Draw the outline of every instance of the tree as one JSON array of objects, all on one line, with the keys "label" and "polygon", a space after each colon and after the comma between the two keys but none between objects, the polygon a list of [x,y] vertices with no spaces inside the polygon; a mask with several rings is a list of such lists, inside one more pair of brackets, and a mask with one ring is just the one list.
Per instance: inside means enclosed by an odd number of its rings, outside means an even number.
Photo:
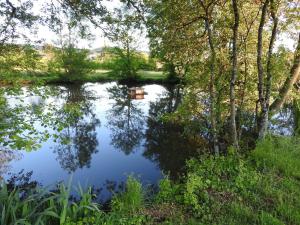
[{"label": "tree", "polygon": [[289,93],[293,87],[299,79],[300,75],[300,32],[299,35],[297,46],[294,55],[294,61],[289,74],[284,83],[279,91],[278,97],[275,100],[271,105],[270,108],[271,112],[273,112],[279,110],[286,101]]},{"label": "tree", "polygon": [[71,45],[67,46],[65,46],[61,49],[55,49],[54,52],[54,62],[50,62],[55,64],[55,68],[49,68],[52,69],[56,69],[59,73],[60,69],[64,69],[64,73],[60,76],[64,79],[70,81],[76,81],[77,79],[81,80],[80,79],[87,74],[92,71],[92,62],[88,59],[87,58],[88,54],[88,50],[80,49],[78,49]]},{"label": "tree", "polygon": [[107,37],[112,41],[118,45],[114,48],[114,52],[117,57],[116,62],[116,68],[112,70],[117,75],[129,80],[137,78],[137,70],[139,69],[139,65],[137,49],[138,45],[138,36],[141,35],[140,31],[137,29],[142,29],[140,22],[128,7],[124,6],[123,8],[119,9],[115,9],[112,15],[106,19],[108,26],[108,30],[110,30],[106,32]]},{"label": "tree", "polygon": [[50,28],[57,34],[59,38],[56,42],[56,48],[52,49],[54,53],[54,57],[52,63],[50,60],[50,64],[54,67],[49,69],[56,70],[59,74],[61,67],[64,71],[64,74],[62,74],[62,78],[71,81],[75,81],[92,70],[91,62],[87,58],[88,54],[88,50],[78,48],[77,45],[79,41],[87,39],[93,39],[89,29],[89,25],[85,19],[77,15],[76,11],[73,10],[71,3],[67,2],[63,2],[59,4],[51,3],[47,5],[45,11],[50,12],[47,20]]},{"label": "tree", "polygon": [[33,46],[29,45],[6,44],[1,47],[3,55],[0,55],[0,66],[1,76],[7,80],[11,78],[12,80],[14,76],[14,75],[26,72],[28,74],[32,74],[42,67],[41,58],[40,54],[38,52]]},{"label": "tree", "polygon": [[[287,80],[284,73],[286,66],[282,69],[277,67],[274,63],[283,58],[275,58],[274,50],[277,55],[276,45],[278,40],[277,35],[299,29],[296,24],[299,20],[299,7],[297,3],[267,0],[254,4],[250,1],[232,1],[230,5],[229,1],[204,1],[198,0],[186,2],[178,0],[170,0],[162,2],[143,1],[146,8],[146,15],[150,42],[150,46],[154,46],[154,50],[162,52],[174,62],[179,62],[188,68],[186,76],[188,93],[184,105],[196,111],[202,110],[202,114],[207,116],[207,111],[202,107],[197,99],[201,99],[201,95],[209,94],[209,114],[210,120],[209,129],[211,134],[214,151],[218,152],[217,147],[221,134],[227,134],[226,130],[229,126],[231,130],[230,143],[237,147],[243,124],[243,115],[256,112],[257,128],[257,135],[262,139],[267,131],[268,123],[268,118],[274,106],[273,99],[278,103],[282,100],[281,107],[286,98],[287,94],[297,79],[298,73],[296,69],[298,64],[296,59],[290,76]],[[278,18],[284,18],[285,23],[280,22]],[[258,94],[258,101],[256,101],[256,90]],[[276,82],[272,79],[276,75]],[[279,98],[276,92],[280,91]],[[256,127],[254,122],[252,128]],[[267,34],[271,30],[271,35]],[[191,119],[196,115],[191,115]]]},{"label": "tree", "polygon": [[237,131],[236,122],[236,115],[235,92],[235,88],[237,77],[238,68],[237,61],[238,56],[237,45],[238,36],[239,20],[239,16],[238,5],[237,0],[232,0],[232,6],[234,13],[234,24],[233,28],[232,55],[232,72],[230,86],[230,99],[231,119],[232,139],[232,141],[233,145],[237,148],[239,148]]},{"label": "tree", "polygon": [[6,1],[1,1],[0,6],[0,21],[1,19],[0,27],[0,48],[6,43],[10,41],[11,42],[19,38],[24,37],[27,31],[33,31],[33,25],[39,20],[39,16],[35,14],[32,10],[33,3],[32,0],[24,0],[16,2],[17,1],[4,0]]}]

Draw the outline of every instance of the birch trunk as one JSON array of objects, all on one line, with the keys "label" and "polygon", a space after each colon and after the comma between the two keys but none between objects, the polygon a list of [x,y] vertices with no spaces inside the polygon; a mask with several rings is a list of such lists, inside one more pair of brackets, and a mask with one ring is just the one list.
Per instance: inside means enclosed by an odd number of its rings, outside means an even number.
[{"label": "birch trunk", "polygon": [[263,30],[265,23],[267,11],[268,3],[269,5],[269,0],[266,0],[263,5],[262,9],[260,22],[258,32],[257,54],[257,58],[258,78],[258,88],[259,100],[261,111],[260,115],[256,115],[258,116],[258,135],[259,139],[265,138],[264,137],[266,132],[268,121],[268,111],[265,99],[264,92],[264,72],[262,60],[263,48],[262,46],[263,42]]},{"label": "birch trunk", "polygon": [[237,62],[237,41],[238,35],[239,19],[239,15],[237,3],[237,0],[232,0],[232,4],[234,13],[234,19],[233,36],[232,57],[232,72],[230,86],[230,102],[231,116],[232,142],[234,147],[238,149],[239,147],[237,134],[236,117],[236,113],[235,92],[235,85],[237,78],[238,67]]}]

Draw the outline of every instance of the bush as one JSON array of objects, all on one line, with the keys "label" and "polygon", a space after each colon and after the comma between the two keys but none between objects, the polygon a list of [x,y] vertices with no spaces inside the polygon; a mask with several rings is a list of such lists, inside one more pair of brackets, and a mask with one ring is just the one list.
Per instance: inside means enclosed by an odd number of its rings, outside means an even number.
[{"label": "bush", "polygon": [[261,178],[259,174],[253,169],[247,166],[244,160],[235,155],[214,157],[211,156],[200,160],[190,160],[188,163],[188,172],[186,180],[184,198],[184,204],[193,211],[195,215],[203,220],[203,222],[213,222],[216,218],[215,216],[225,210],[227,204],[236,199],[247,198],[255,188]]},{"label": "bush", "polygon": [[142,187],[141,183],[131,176],[129,176],[126,183],[125,192],[119,193],[121,194],[116,194],[112,199],[111,203],[112,209],[113,212],[124,213],[134,213],[141,209],[143,207],[144,199]]},{"label": "bush", "polygon": [[[72,46],[68,46],[68,47],[60,49],[54,49],[54,58],[48,62],[48,71],[51,73],[59,74],[61,79],[63,80],[70,81],[74,81],[81,80],[83,76],[84,76],[89,73],[93,70],[93,63],[89,60],[87,59],[88,51],[86,50],[77,49]],[[61,69],[65,70],[63,71],[65,72],[61,73]]]},{"label": "bush", "polygon": [[162,179],[159,183],[159,191],[156,195],[155,198],[155,202],[159,204],[164,203],[180,202],[182,198],[181,193],[181,186],[178,184],[174,184],[170,179],[166,178],[164,179]]},{"label": "bush", "polygon": [[189,211],[191,211],[201,224],[300,224],[300,206],[299,157],[300,151],[298,138],[285,138],[281,137],[277,138],[268,139],[258,143],[257,147],[248,158],[244,158],[235,154],[225,156],[213,157],[211,156],[200,159],[193,159],[188,162],[188,170],[186,180],[183,185],[184,203]]},{"label": "bush", "polygon": [[175,184],[168,180],[162,180],[160,183],[160,188],[159,192],[156,196],[156,203],[163,204],[170,202],[184,206],[185,210],[185,215],[188,215],[189,221],[185,224],[287,224],[300,224],[300,204],[299,157],[300,151],[298,138],[273,137],[258,143],[256,148],[248,157],[243,157],[233,153],[226,156],[203,156],[199,159],[192,159],[187,162],[187,173],[181,184]]},{"label": "bush", "polygon": [[25,45],[23,46],[10,44],[8,45],[4,45],[0,47],[1,54],[0,57],[0,76],[4,74],[3,78],[8,79],[18,74],[26,72],[28,74],[36,73],[37,71],[38,70],[42,68],[41,57],[38,52],[38,51],[33,48],[33,47],[29,45]]}]

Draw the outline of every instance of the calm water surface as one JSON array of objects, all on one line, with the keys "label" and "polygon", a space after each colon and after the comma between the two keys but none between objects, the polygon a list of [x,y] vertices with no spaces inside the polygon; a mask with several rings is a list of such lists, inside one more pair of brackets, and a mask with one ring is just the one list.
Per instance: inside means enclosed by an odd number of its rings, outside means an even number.
[{"label": "calm water surface", "polygon": [[[46,131],[51,134],[49,139],[42,143],[38,149],[31,151],[17,150],[0,152],[0,178],[9,179],[14,176],[23,178],[27,177],[45,187],[53,188],[59,182],[67,183],[71,178],[74,186],[79,184],[84,187],[91,186],[101,190],[100,199],[106,199],[110,197],[109,189],[114,189],[123,183],[130,174],[137,176],[144,185],[154,185],[167,173],[171,178],[177,179],[184,167],[186,159],[203,150],[206,144],[204,131],[203,139],[183,136],[183,127],[161,121],[161,116],[175,111],[181,100],[181,89],[177,86],[146,85],[142,86],[147,94],[140,100],[132,98],[128,93],[130,87],[112,82],[110,83],[87,83],[82,85],[52,86],[43,87],[42,92],[46,95],[37,94],[33,95],[24,87],[24,93],[17,96],[8,96],[10,105],[29,105],[32,111],[24,116],[24,118],[37,118],[34,122],[35,129],[42,132]],[[274,133],[288,135],[293,134],[293,121],[292,110],[288,108],[273,117],[270,128]],[[40,111],[44,113],[50,113],[50,120],[46,122],[46,126],[35,116]]]},{"label": "calm water surface", "polygon": [[[163,123],[159,120],[160,116],[167,112],[173,112],[177,107],[180,101],[180,89],[175,86],[147,85],[143,86],[147,94],[140,100],[132,99],[128,94],[128,86],[111,83],[89,83],[82,85],[73,85],[54,87],[57,93],[44,99],[37,95],[25,97],[24,104],[35,106],[44,106],[44,111],[51,110],[46,106],[50,104],[54,105],[55,119],[61,121],[70,121],[59,132],[49,127],[44,128],[39,120],[33,125],[39,130],[46,130],[52,134],[57,134],[56,138],[51,138],[44,142],[39,149],[30,152],[22,151],[13,151],[13,156],[6,157],[6,161],[2,162],[5,167],[4,178],[8,179],[13,175],[23,171],[23,174],[31,173],[31,180],[36,181],[44,186],[54,185],[60,181],[68,182],[71,176],[74,185],[79,183],[83,186],[91,185],[97,188],[102,188],[101,195],[105,199],[109,194],[105,187],[120,184],[126,180],[127,175],[134,174],[145,184],[154,184],[166,174],[176,177],[184,164],[186,158],[192,154],[193,150],[192,144],[182,136],[182,129],[172,125]],[[59,110],[67,106],[80,106],[81,116],[74,116],[68,111]],[[11,100],[11,105],[15,102]]]}]

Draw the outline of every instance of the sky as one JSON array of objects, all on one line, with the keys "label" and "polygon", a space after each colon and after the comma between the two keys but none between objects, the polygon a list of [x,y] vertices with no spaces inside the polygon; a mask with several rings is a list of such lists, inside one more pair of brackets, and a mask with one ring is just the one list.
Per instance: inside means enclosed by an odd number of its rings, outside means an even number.
[{"label": "sky", "polygon": [[[80,40],[77,44],[79,48],[92,49],[103,47],[112,46],[116,45],[115,44],[111,42],[108,38],[106,38],[101,30],[102,29],[92,27],[91,32],[94,36],[94,40]],[[28,34],[28,35],[32,40],[37,41],[43,39],[42,44],[55,44],[55,43],[58,39],[58,37],[56,33],[52,31],[47,27],[39,24],[38,29],[36,34]],[[143,51],[149,51],[148,42],[148,38],[147,40],[146,34],[143,34],[138,37],[137,49]],[[109,10],[120,7],[121,3],[117,0],[104,0],[103,3]],[[34,2],[33,11],[37,12],[41,12],[42,7],[45,2],[48,2],[45,0],[35,0]]]},{"label": "sky", "polygon": [[[103,32],[98,28],[92,28],[92,33],[95,38],[89,41],[87,40],[80,40],[78,43],[78,47],[81,48],[92,49],[109,46],[115,46],[108,38],[105,38]],[[28,35],[31,39],[36,41],[41,39],[43,40],[41,44],[54,44],[58,39],[57,34],[51,31],[48,27],[41,25],[38,26],[38,32],[34,35],[29,33]],[[277,47],[282,44],[287,47],[291,50],[295,50],[295,41],[287,35],[281,34],[278,38],[276,44]],[[147,40],[146,34],[142,34],[144,35],[139,35],[137,39],[138,41],[137,45],[137,49],[143,51],[149,51],[148,38]],[[117,0],[103,0],[104,5],[110,10],[120,7],[121,3]],[[33,12],[41,13],[41,9],[43,5],[48,0],[34,0]],[[13,2],[24,1],[22,0],[10,0]]]}]

